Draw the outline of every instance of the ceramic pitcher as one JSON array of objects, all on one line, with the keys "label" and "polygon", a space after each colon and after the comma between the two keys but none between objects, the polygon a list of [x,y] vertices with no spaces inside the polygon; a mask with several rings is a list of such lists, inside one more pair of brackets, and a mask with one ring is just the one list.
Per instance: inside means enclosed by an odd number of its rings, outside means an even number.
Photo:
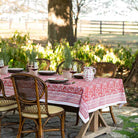
[{"label": "ceramic pitcher", "polygon": [[84,67],[84,69],[83,76],[86,81],[92,81],[94,78],[95,72],[96,74],[96,69],[92,67]]}]

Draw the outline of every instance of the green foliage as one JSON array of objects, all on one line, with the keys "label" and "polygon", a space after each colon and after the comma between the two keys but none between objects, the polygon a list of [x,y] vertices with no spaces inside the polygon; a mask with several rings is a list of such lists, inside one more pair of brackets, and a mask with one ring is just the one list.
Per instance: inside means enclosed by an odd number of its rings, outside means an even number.
[{"label": "green foliage", "polygon": [[123,116],[119,116],[119,119],[120,117],[123,121],[123,126],[122,130],[116,130],[114,131],[127,136],[130,138],[138,138],[138,123],[134,121],[136,120],[134,119],[138,119],[138,116],[133,116],[127,117]]},{"label": "green foliage", "polygon": [[9,51],[9,47],[7,42],[2,40],[0,43],[0,59],[3,59],[4,63],[4,65],[8,65],[8,63],[10,60]]},{"label": "green foliage", "polygon": [[[133,61],[134,63],[135,56],[132,52],[130,48],[125,48],[120,46],[116,48],[113,49],[113,48],[102,45],[103,44],[92,45],[88,39],[85,41],[80,41],[80,40],[75,43],[74,42],[74,46],[69,46],[69,44],[67,41],[63,40],[59,43],[55,43],[55,47],[54,49],[50,49],[46,44],[45,48],[38,44],[34,44],[29,38],[28,34],[23,35],[19,32],[15,32],[13,36],[8,41],[4,40],[3,39],[0,43],[0,48],[6,51],[5,54],[7,54],[5,61],[7,57],[8,66],[13,67],[21,67],[25,68],[27,63],[35,61],[35,57],[42,58],[46,58],[50,60],[51,62],[50,67],[52,70],[56,70],[58,64],[64,60],[66,61],[65,68],[69,68],[71,60],[73,59],[77,59],[81,60],[88,66],[95,62],[111,62],[116,64],[120,67],[123,67],[131,69],[132,65]],[[0,54],[1,58],[3,54]]]},{"label": "green foliage", "polygon": [[127,98],[127,102],[129,106],[133,106],[138,107],[138,88],[125,88],[125,93]]},{"label": "green foliage", "polygon": [[36,56],[37,58],[38,53],[34,47],[30,50],[28,49],[26,52],[26,54],[30,64],[34,62],[35,62]]},{"label": "green foliage", "polygon": [[76,56],[74,57],[82,60],[89,65],[90,65],[95,62],[112,62],[114,63],[119,62],[120,64],[120,61],[118,57],[113,53],[113,49],[109,47],[104,46],[100,44],[98,45],[93,45],[89,43],[91,42],[87,41],[85,41],[83,42],[79,41],[75,43],[74,48],[75,46],[74,50],[76,51],[72,52],[75,54],[72,54]]},{"label": "green foliage", "polygon": [[11,59],[9,63],[9,67],[19,67],[26,68],[27,60],[26,54],[24,48],[22,47],[28,45],[29,37],[29,35],[27,34],[24,35],[16,31],[12,37],[8,40],[9,49],[9,53],[10,59]]},{"label": "green foliage", "polygon": [[65,60],[64,65],[64,69],[69,70],[70,68],[70,66],[72,62],[72,58],[70,50],[69,45],[66,45],[69,43],[64,42],[64,52],[63,50],[64,56],[64,62]]},{"label": "green foliage", "polygon": [[136,56],[132,55],[132,49],[128,47],[127,48],[119,46],[116,48],[115,48],[114,52],[118,58],[119,58],[121,62],[120,63],[121,65],[126,67],[127,68],[131,69],[132,65],[133,61],[134,63],[135,57]]},{"label": "green foliage", "polygon": [[52,70],[56,70],[57,67],[59,63],[61,63],[64,59],[63,50],[64,52],[64,46],[62,42],[60,43],[55,43],[55,49],[48,49],[48,47],[46,47],[45,52],[45,56],[44,57],[48,59],[50,59],[51,62],[50,67]]},{"label": "green foliage", "polygon": [[16,31],[15,31],[13,35],[9,40],[9,42],[13,44],[22,46],[27,44],[28,40],[30,39],[29,34],[22,35],[20,32]]}]

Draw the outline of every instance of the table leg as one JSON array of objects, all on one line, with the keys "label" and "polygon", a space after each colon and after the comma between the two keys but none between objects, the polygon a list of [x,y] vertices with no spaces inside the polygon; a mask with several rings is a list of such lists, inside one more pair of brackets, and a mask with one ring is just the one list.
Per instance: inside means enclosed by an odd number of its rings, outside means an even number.
[{"label": "table leg", "polygon": [[98,110],[90,114],[90,118],[88,122],[82,126],[80,131],[78,135],[77,134],[76,138],[90,138],[98,136],[102,134],[110,132],[110,127],[107,125],[100,112]]}]

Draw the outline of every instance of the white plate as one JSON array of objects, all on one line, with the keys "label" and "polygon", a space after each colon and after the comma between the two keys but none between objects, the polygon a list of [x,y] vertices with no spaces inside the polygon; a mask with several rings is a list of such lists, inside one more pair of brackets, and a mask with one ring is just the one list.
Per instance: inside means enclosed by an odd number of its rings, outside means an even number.
[{"label": "white plate", "polygon": [[21,72],[25,69],[23,68],[8,68],[8,72],[12,73],[16,73]]},{"label": "white plate", "polygon": [[48,78],[47,81],[51,83],[57,83],[55,84],[64,83],[68,81],[69,80],[65,78],[63,79],[50,78]]},{"label": "white plate", "polygon": [[81,73],[76,73],[72,75],[74,76],[74,77],[78,79],[83,79],[83,74]]},{"label": "white plate", "polygon": [[37,72],[41,75],[53,75],[57,73],[55,71],[45,70],[41,70]]},{"label": "white plate", "polygon": [[84,75],[81,73],[77,73],[73,74],[79,76],[77,75],[82,76]]}]

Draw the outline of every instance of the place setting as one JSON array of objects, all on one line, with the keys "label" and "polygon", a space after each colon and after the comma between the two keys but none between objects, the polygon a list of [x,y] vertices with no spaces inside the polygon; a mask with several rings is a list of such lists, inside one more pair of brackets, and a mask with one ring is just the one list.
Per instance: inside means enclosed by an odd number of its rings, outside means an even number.
[{"label": "place setting", "polygon": [[77,73],[73,74],[73,77],[77,79],[83,79],[83,73]]},{"label": "place setting", "polygon": [[45,81],[47,82],[57,84],[61,84],[65,83],[69,81],[67,78],[49,78]]},{"label": "place setting", "polygon": [[18,73],[24,71],[24,68],[8,68],[8,72],[11,73]]},{"label": "place setting", "polygon": [[56,74],[56,71],[48,70],[40,70],[39,69],[38,74],[43,75],[52,75]]}]

